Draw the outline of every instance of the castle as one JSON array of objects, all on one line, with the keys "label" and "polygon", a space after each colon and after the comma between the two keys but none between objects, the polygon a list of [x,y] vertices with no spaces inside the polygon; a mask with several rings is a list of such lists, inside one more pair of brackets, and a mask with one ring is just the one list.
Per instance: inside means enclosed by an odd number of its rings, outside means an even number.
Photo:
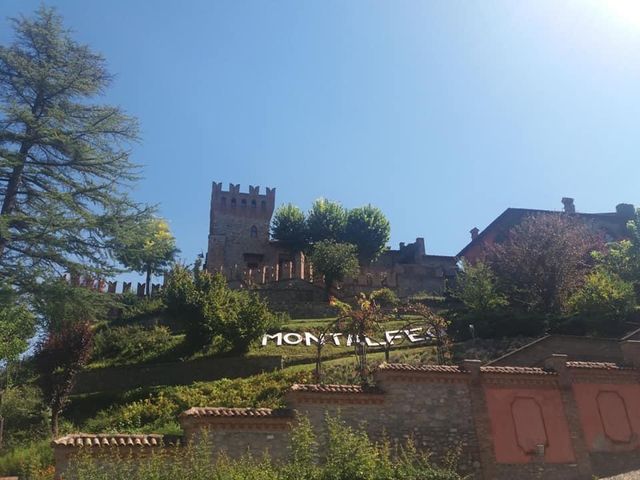
[{"label": "castle", "polygon": [[[223,190],[222,184],[214,182],[212,186],[208,248],[206,268],[210,273],[219,272],[226,276],[231,286],[238,287],[251,285],[262,289],[264,293],[276,290],[282,291],[294,287],[299,291],[307,291],[306,298],[310,301],[322,280],[314,275],[312,266],[300,251],[294,254],[284,246],[270,239],[269,229],[275,206],[275,188],[268,188],[262,195],[258,186],[250,186],[248,193],[240,192],[240,185],[230,184],[228,191]],[[452,256],[426,255],[424,238],[417,238],[415,242],[407,244],[401,243],[398,250],[387,249],[374,263],[361,266],[359,277],[344,280],[336,294],[346,296],[385,287],[391,288],[402,298],[421,292],[441,294],[456,277],[456,258]]]}]

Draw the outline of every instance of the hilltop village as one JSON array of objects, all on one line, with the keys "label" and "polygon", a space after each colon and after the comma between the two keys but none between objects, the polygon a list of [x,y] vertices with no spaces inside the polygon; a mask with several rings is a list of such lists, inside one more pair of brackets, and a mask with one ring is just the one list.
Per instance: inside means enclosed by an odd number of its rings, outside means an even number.
[{"label": "hilltop village", "polygon": [[[113,47],[124,88],[106,97],[114,78],[104,57],[75,36],[56,8],[42,4],[29,16],[19,10],[26,2],[1,2],[14,16],[0,46],[0,480],[620,480],[640,477],[640,209],[615,199],[636,192],[638,134],[635,130],[637,83],[629,56],[638,50],[619,35],[593,35],[596,16],[584,15],[582,2],[547,2],[543,16],[537,2],[370,2],[364,9],[352,2],[156,2],[151,10],[140,2],[53,2],[77,20],[78,36]],[[433,255],[421,231],[396,248],[389,245],[392,226],[381,205],[344,206],[338,201],[319,197],[307,211],[276,196],[276,188],[219,183],[199,180],[215,171],[244,176],[265,167],[284,181],[305,179],[336,186],[337,176],[409,191],[409,179],[434,198],[451,198],[451,185],[474,184],[465,194],[475,202],[508,186],[545,192],[549,175],[612,206],[605,213],[581,212],[572,197],[562,198],[556,211],[505,206],[485,228],[472,227],[469,240],[456,255]],[[192,243],[189,236],[203,220],[184,200],[194,189],[209,207],[209,234]],[[139,123],[112,99],[121,97],[142,114],[152,147],[139,147]],[[604,48],[578,50],[576,40],[587,16],[589,37]],[[592,2],[594,8],[623,8],[632,17],[632,2]],[[145,162],[154,194],[139,186]],[[584,58],[606,52],[607,68]],[[197,242],[207,250],[199,254],[179,250]],[[442,206],[455,219],[453,201]],[[219,158],[250,160],[221,163]]]},{"label": "hilltop village", "polygon": [[[293,251],[270,236],[276,189],[269,188],[262,194],[258,186],[241,193],[239,185],[212,184],[209,249],[193,288],[210,278],[243,295],[252,291],[286,320],[255,330],[254,344],[244,343],[242,357],[198,358],[184,363],[94,370],[80,375],[76,393],[93,392],[96,388],[131,387],[144,378],[151,385],[211,380],[215,376],[251,376],[263,371],[285,371],[314,362],[314,373],[311,381],[284,377],[283,396],[266,408],[263,402],[250,400],[249,406],[197,402],[179,414],[180,439],[187,444],[202,444],[216,455],[268,455],[278,463],[287,459],[301,422],[308,422],[313,432],[325,432],[327,415],[342,418],[343,428],[362,428],[373,443],[386,438],[398,446],[409,437],[437,464],[456,451],[456,473],[479,479],[586,479],[636,469],[640,411],[633,406],[640,391],[640,323],[637,322],[631,292],[622,283],[602,286],[609,255],[631,248],[637,218],[634,205],[619,204],[612,213],[576,213],[573,199],[562,198],[563,211],[508,208],[482,231],[472,228],[470,241],[455,257],[427,255],[422,238],[397,250],[385,249],[373,262],[361,264],[357,274],[343,279],[329,290],[304,251]],[[161,452],[175,437],[152,434],[70,434],[54,440],[56,472],[63,479],[77,470],[74,462],[80,452],[113,458],[134,454],[138,463],[154,452]],[[552,282],[567,282],[563,288],[576,288],[569,298],[558,291],[531,295],[524,309],[521,291],[501,287],[500,276],[527,283],[537,293],[536,278],[518,278],[519,273],[560,255],[568,264],[554,273]],[[174,272],[163,289],[172,323],[191,307]],[[354,349],[357,360],[352,383],[344,383],[342,358]],[[510,255],[527,248],[527,258],[516,259],[516,270],[509,270]],[[565,268],[585,276],[579,285],[564,277]],[[170,315],[172,302],[181,302],[178,317]],[[614,295],[618,300],[597,300],[594,295]],[[128,383],[118,377],[126,371],[134,380]],[[566,301],[568,307],[557,308],[553,302]]]}]

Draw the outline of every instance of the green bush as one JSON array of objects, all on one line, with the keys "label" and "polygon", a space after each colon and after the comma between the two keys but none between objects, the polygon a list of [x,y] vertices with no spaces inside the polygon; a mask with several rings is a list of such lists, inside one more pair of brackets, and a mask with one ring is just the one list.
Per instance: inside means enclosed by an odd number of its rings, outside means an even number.
[{"label": "green bush", "polygon": [[461,480],[460,476],[455,472],[452,463],[438,468],[429,461],[429,456],[416,450],[411,442],[392,452],[387,443],[373,443],[362,429],[348,427],[340,420],[327,418],[327,436],[326,455],[320,457],[317,452],[317,441],[308,421],[303,418],[292,434],[289,461],[281,464],[272,463],[268,456],[255,459],[249,456],[233,460],[223,455],[216,457],[206,435],[201,437],[199,444],[182,447],[168,447],[149,457],[141,459],[119,458],[109,455],[105,459],[81,455],[73,459],[65,479],[76,480],[107,480],[116,479],[161,480],[185,479],[196,480]]},{"label": "green bush", "polygon": [[33,438],[48,434],[49,430],[47,417],[40,390],[36,386],[29,384],[24,384],[5,388],[0,406],[0,414],[4,419],[4,445],[11,447],[23,444]]},{"label": "green bush", "polygon": [[164,302],[163,296],[159,295],[150,297],[139,297],[135,294],[130,292],[117,297],[117,303],[119,310],[119,320],[124,321],[137,320],[161,314],[166,309]]},{"label": "green bush", "polygon": [[256,294],[243,290],[233,290],[229,288],[223,276],[219,274],[212,275],[197,268],[192,272],[182,266],[176,266],[171,273],[165,291],[165,295],[168,311],[184,325],[187,343],[199,350],[210,345],[218,338],[226,349],[235,353],[245,353],[252,342],[271,329],[277,327],[279,318],[270,312],[265,302]]},{"label": "green bush", "polygon": [[105,328],[96,333],[94,340],[94,348],[92,358],[94,362],[105,361],[110,364],[122,364],[143,362],[159,356],[177,345],[180,337],[174,337],[169,329],[163,326],[148,328],[138,325],[129,325],[129,326]]},{"label": "green bush", "polygon": [[200,382],[187,386],[165,387],[146,397],[124,399],[122,404],[113,406],[100,412],[84,425],[84,429],[91,432],[116,431],[145,432],[171,431],[175,425],[175,421],[178,415],[188,408],[196,406],[253,407],[264,407],[273,408],[283,406],[284,394],[292,383],[302,383],[309,380],[310,374],[306,372],[286,372],[278,371],[240,379],[223,379],[211,382]]},{"label": "green bush", "polygon": [[462,271],[457,280],[457,287],[453,295],[463,302],[468,311],[477,316],[486,316],[507,305],[507,299],[505,295],[499,292],[496,277],[491,268],[487,265],[481,262],[475,264],[471,264],[464,262]]},{"label": "green bush", "polygon": [[584,284],[569,300],[569,305],[571,312],[582,318],[587,320],[593,333],[605,333],[613,331],[622,324],[633,307],[635,302],[635,293],[632,283],[622,280],[619,276],[599,267],[586,276]]},{"label": "green bush", "polygon": [[401,303],[396,293],[392,290],[388,288],[382,288],[371,292],[370,298],[382,307],[390,308],[398,306]]},{"label": "green bush", "polygon": [[[43,470],[48,471],[47,467],[53,464],[53,452],[50,444],[50,440],[46,439],[21,446],[15,447],[7,453],[0,455],[0,476],[16,475],[31,480],[35,480],[40,478]],[[47,478],[54,478],[52,475]]]}]

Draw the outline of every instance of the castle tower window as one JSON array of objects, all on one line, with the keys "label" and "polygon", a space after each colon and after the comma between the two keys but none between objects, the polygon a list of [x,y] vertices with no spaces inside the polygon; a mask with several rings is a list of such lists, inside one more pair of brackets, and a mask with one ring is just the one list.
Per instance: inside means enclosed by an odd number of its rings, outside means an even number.
[{"label": "castle tower window", "polygon": [[247,206],[247,204],[246,199],[242,199],[241,201],[241,205],[243,208]]},{"label": "castle tower window", "polygon": [[231,201],[231,207],[234,208],[236,207],[236,198],[232,198]]},{"label": "castle tower window", "polygon": [[256,202],[256,200],[254,199],[251,200],[251,205],[252,209],[255,209],[257,205]]},{"label": "castle tower window", "polygon": [[250,230],[250,234],[251,238],[257,238],[258,234],[257,226],[253,225]]},{"label": "castle tower window", "polygon": [[263,200],[261,202],[261,208],[262,210],[266,210],[266,202],[267,201]]}]

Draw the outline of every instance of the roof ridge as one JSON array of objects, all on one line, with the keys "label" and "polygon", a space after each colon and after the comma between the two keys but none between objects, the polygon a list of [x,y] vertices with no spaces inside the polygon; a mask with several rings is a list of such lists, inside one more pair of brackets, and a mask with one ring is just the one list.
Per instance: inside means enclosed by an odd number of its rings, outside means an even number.
[{"label": "roof ridge", "polygon": [[231,417],[254,418],[275,418],[288,417],[292,416],[292,410],[287,408],[274,408],[276,409],[261,407],[192,407],[180,414],[180,418],[189,417]]}]

